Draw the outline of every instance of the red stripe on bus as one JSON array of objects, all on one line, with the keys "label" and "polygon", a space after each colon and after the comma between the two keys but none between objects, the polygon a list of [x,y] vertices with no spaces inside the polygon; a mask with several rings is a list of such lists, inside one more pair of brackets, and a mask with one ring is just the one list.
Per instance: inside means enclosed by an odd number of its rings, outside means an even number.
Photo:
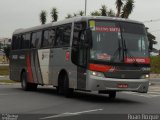
[{"label": "red stripe on bus", "polygon": [[33,76],[32,72],[30,59],[30,55],[28,53],[27,58],[27,68],[29,76],[30,82],[33,82]]},{"label": "red stripe on bus", "polygon": [[90,64],[89,66],[89,70],[103,72],[107,72],[111,70],[112,68],[112,66],[103,65],[95,64]]}]

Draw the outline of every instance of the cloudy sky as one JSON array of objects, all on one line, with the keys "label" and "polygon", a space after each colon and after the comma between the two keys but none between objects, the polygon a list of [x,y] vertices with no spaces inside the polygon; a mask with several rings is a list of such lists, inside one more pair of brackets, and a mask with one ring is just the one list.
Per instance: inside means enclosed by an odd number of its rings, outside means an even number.
[{"label": "cloudy sky", "polygon": [[[53,7],[57,7],[59,14],[59,20],[63,20],[66,16],[68,13],[72,13],[77,12],[84,9],[85,0],[0,0],[0,37],[11,37],[12,34],[15,29],[20,28],[25,28],[40,25],[39,16],[41,10],[46,10],[48,13],[47,20],[48,24],[51,20],[50,16],[50,12]],[[150,28],[149,30],[156,36],[159,43],[156,47],[156,48],[160,49],[160,0],[135,0],[135,7],[133,13],[131,14],[130,19],[132,19],[144,22],[146,26]],[[97,10],[104,4],[110,8],[111,8],[116,11],[115,5],[115,1],[117,0],[87,0],[88,2],[87,11],[87,15],[89,15],[91,11]]]}]

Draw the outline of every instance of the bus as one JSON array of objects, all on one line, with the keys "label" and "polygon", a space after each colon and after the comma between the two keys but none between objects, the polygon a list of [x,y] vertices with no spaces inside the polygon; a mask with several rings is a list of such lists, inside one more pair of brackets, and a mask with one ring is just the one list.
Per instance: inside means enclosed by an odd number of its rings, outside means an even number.
[{"label": "bus", "polygon": [[97,91],[100,94],[109,94],[109,98],[115,98],[118,91],[126,91],[143,93],[147,93],[149,85],[150,60],[148,39],[145,27],[143,23],[136,21],[119,18],[105,17],[81,16],[47,24],[26,29],[18,29],[13,33],[10,57],[10,79],[21,82],[22,90],[35,90],[38,85],[52,85],[57,88],[58,93],[62,94],[68,97],[72,95],[75,90],[87,92]]}]

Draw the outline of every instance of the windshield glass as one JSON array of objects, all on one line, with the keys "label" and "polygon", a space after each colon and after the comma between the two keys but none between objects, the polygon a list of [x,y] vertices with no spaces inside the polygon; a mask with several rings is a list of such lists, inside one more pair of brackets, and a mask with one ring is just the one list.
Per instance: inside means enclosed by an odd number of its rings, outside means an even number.
[{"label": "windshield glass", "polygon": [[[145,30],[144,26],[139,24],[129,23],[121,23],[122,36],[125,41],[127,50],[128,50],[130,54],[134,57],[139,58],[143,58],[148,57],[149,54],[148,49],[148,41]],[[128,53],[127,56],[129,56]]]},{"label": "windshield glass", "polygon": [[[118,56],[120,55],[118,50],[119,50],[121,36],[120,32],[120,28],[118,24],[118,23],[110,21],[98,21],[94,23],[95,22],[91,21],[92,27],[92,31],[93,45],[91,51],[91,59],[102,61],[108,61],[106,62],[113,61],[114,56]],[[118,57],[114,59],[114,61],[119,62],[120,62],[121,57]],[[94,24],[96,25],[93,25]]]},{"label": "windshield glass", "polygon": [[133,57],[141,58],[146,57],[148,57],[148,41],[146,35],[144,26],[140,24],[136,24],[124,22],[108,21],[93,21],[93,20],[89,22],[89,23],[92,30],[92,43],[91,56],[90,56],[92,60],[104,61],[109,62],[121,62],[123,58],[122,54],[123,54],[124,51],[120,48],[124,47],[122,44],[124,39],[126,45],[125,45],[127,49]]}]

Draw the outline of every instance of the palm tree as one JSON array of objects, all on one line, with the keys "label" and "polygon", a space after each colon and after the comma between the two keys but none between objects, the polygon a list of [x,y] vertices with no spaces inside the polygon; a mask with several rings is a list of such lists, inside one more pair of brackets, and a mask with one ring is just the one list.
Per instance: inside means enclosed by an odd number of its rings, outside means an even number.
[{"label": "palm tree", "polygon": [[66,14],[68,15],[64,18],[68,19],[73,17],[72,16],[71,14]]},{"label": "palm tree", "polygon": [[115,17],[116,16],[114,11],[113,11],[111,8],[108,12],[107,7],[108,6],[102,5],[100,9],[99,10],[98,12],[97,10],[92,12],[91,11],[91,16],[106,16]]},{"label": "palm tree", "polygon": [[45,10],[42,10],[40,14],[40,18],[41,24],[45,24],[46,23],[46,19],[47,13]]},{"label": "palm tree", "polygon": [[101,16],[108,16],[107,13],[107,7],[104,5],[102,5],[101,9],[100,7]]},{"label": "palm tree", "polygon": [[127,0],[127,1],[122,10],[122,12],[121,17],[124,18],[128,18],[131,13],[132,13],[134,6],[134,0]]},{"label": "palm tree", "polygon": [[58,20],[58,12],[56,8],[52,8],[51,12],[52,22],[54,22]]},{"label": "palm tree", "polygon": [[117,12],[116,16],[119,17],[121,13],[121,9],[123,5],[123,4],[122,0],[116,0],[116,4]]}]

